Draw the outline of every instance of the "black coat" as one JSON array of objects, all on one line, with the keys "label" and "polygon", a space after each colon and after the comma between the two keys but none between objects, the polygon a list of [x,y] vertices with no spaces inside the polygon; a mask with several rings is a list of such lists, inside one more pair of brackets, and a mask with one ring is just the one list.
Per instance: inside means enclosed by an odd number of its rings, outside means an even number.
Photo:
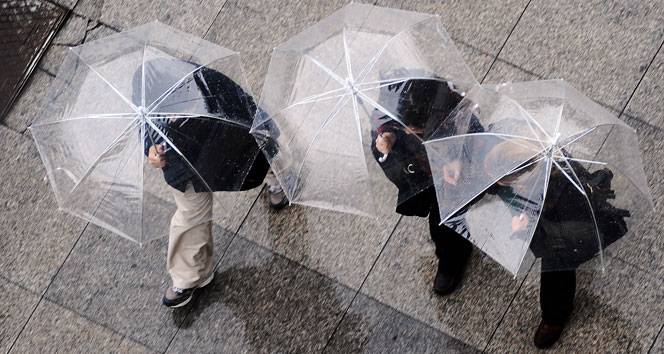
[{"label": "black coat", "polygon": [[398,196],[396,212],[403,215],[426,217],[433,206],[436,206],[436,196],[426,150],[421,140],[442,127],[443,121],[463,98],[459,93],[455,91],[448,81],[431,79],[408,80],[403,84],[395,87],[389,86],[382,90],[379,99],[382,106],[397,114],[398,118],[406,125],[422,128],[424,132],[419,138],[412,134],[408,134],[405,127],[378,110],[374,110],[372,117],[374,124],[372,132],[372,150],[374,157],[377,161],[383,155],[376,148],[376,138],[381,134],[388,132],[395,134],[396,140],[385,161],[379,164],[386,176],[398,189]]},{"label": "black coat", "polygon": [[[590,173],[582,166],[575,162],[570,162],[587,195],[588,199],[557,170],[551,173],[544,206],[540,206],[515,192],[512,188],[495,184],[486,192],[498,196],[511,207],[514,215],[525,213],[532,219],[537,217],[540,208],[541,214],[529,247],[535,256],[542,259],[542,267],[543,271],[574,269],[592,258],[601,250],[609,246],[627,233],[627,225],[624,219],[630,216],[629,211],[613,207],[608,201],[616,196],[611,188],[612,172],[607,168]],[[593,208],[592,214],[589,207]],[[481,196],[474,201],[480,200]]]},{"label": "black coat", "polygon": [[[191,182],[196,192],[217,191],[232,191],[247,190],[261,185],[269,168],[267,161],[249,131],[257,108],[253,98],[231,79],[217,71],[204,67],[192,73],[193,82],[185,82],[179,90],[194,90],[193,97],[204,97],[204,107],[210,115],[229,117],[235,124],[212,118],[199,117],[170,120],[166,118],[153,121],[187,160],[186,161],[171,146],[166,146],[166,166],[162,169],[165,181],[174,188],[184,192],[187,183]],[[146,154],[149,147],[164,142],[164,138],[146,123],[145,150]],[[180,78],[164,78],[164,85],[152,85],[151,88],[156,91],[153,97],[161,94],[174,82]],[[134,93],[140,92],[140,71],[134,77]],[[155,68],[168,68],[168,63],[156,63]],[[169,75],[168,71],[152,75]]]}]

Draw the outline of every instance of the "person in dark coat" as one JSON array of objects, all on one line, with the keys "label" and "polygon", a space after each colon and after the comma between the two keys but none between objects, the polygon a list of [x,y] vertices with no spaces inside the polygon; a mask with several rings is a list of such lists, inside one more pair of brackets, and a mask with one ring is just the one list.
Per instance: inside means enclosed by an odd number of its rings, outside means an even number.
[{"label": "person in dark coat", "polygon": [[441,295],[450,294],[458,287],[472,249],[472,244],[455,230],[439,224],[441,220],[431,173],[425,148],[422,144],[422,139],[434,131],[462,99],[461,93],[456,90],[451,82],[441,79],[414,79],[386,86],[382,91],[379,98],[380,104],[391,112],[397,112],[399,123],[379,110],[373,111],[372,152],[388,179],[398,187],[397,213],[408,216],[429,217],[430,234],[435,246],[435,252],[439,262],[432,290]]},{"label": "person in dark coat", "polygon": [[[534,336],[534,343],[539,348],[548,348],[558,340],[572,312],[576,287],[576,269],[582,264],[596,257],[599,252],[622,237],[628,232],[625,218],[630,216],[629,211],[613,207],[609,201],[616,196],[610,186],[613,174],[607,167],[591,173],[577,162],[568,160],[569,166],[564,162],[560,163],[567,171],[568,177],[555,167],[550,173],[546,197],[543,204],[536,202],[530,197],[535,179],[542,178],[537,171],[542,172],[541,164],[529,159],[539,147],[533,144],[529,149],[523,141],[518,145],[508,142],[502,142],[490,147],[485,157],[485,170],[493,179],[501,177],[497,171],[500,157],[509,156],[512,161],[527,161],[513,173],[500,179],[482,195],[478,196],[471,204],[478,202],[487,194],[496,195],[509,206],[512,213],[512,232],[516,234],[532,230],[532,223],[538,220],[529,246],[534,255],[541,260],[541,279],[540,292],[541,322]],[[588,199],[580,192],[579,187],[583,188]],[[562,150],[566,158],[572,158],[566,151]],[[573,185],[569,178],[579,179]],[[528,239],[523,234],[519,239]]]},{"label": "person in dark coat", "polygon": [[[168,270],[172,280],[172,286],[167,289],[162,300],[163,304],[169,307],[179,307],[189,303],[195,290],[211,283],[213,275],[212,192],[248,190],[261,185],[267,174],[269,166],[256,141],[249,132],[257,108],[252,97],[230,78],[215,70],[176,60],[161,58],[147,61],[143,69],[136,72],[133,81],[133,101],[153,106],[147,108],[139,107],[139,113],[151,108],[150,121],[143,121],[144,149],[149,164],[162,170],[165,182],[171,187],[177,209],[171,220],[167,261]],[[177,112],[192,112],[190,115],[177,115]],[[176,112],[162,115],[159,119],[159,112]],[[141,96],[145,82],[145,99]]]}]

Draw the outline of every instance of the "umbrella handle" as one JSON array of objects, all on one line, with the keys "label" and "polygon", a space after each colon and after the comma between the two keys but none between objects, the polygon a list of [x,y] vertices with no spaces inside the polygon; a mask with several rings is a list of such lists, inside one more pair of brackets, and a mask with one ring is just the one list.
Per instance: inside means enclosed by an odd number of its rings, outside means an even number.
[{"label": "umbrella handle", "polygon": [[383,156],[379,157],[378,161],[380,162],[378,163],[382,163],[385,162],[389,154],[384,154]]}]

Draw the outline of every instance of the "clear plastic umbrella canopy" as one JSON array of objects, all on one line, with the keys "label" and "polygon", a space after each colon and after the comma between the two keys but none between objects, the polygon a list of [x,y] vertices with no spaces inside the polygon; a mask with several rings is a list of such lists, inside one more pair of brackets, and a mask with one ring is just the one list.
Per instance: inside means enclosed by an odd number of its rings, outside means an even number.
[{"label": "clear plastic umbrella canopy", "polygon": [[465,235],[479,248],[515,275],[527,271],[536,259],[541,259],[542,271],[574,269],[589,265],[603,267],[609,256],[654,206],[643,169],[636,131],[562,80],[550,80],[507,84],[471,90],[446,122],[442,124],[426,143],[442,219],[444,223]]},{"label": "clear plastic umbrella canopy", "polygon": [[[41,116],[30,128],[44,163],[60,208],[139,243],[168,234],[169,221],[175,209],[172,193],[174,189],[184,189],[189,182],[197,192],[240,189],[253,162],[260,151],[249,132],[255,110],[247,89],[238,54],[157,22],[145,25],[73,48],[69,51],[47,96]],[[162,169],[152,167],[145,161],[151,146],[165,154],[166,166]],[[256,147],[252,150],[227,137],[242,135]],[[210,167],[212,156],[218,163]]]},{"label": "clear plastic umbrella canopy", "polygon": [[[405,117],[410,105],[405,91],[439,92],[443,95],[451,95],[451,91],[460,93],[475,84],[475,79],[436,16],[359,4],[349,4],[274,49],[260,101],[264,113],[254,121],[253,133],[262,144],[272,167],[291,202],[354,214],[375,216],[378,206],[387,203],[394,211],[394,201],[382,197],[396,194],[394,187],[386,177],[387,169],[417,171],[419,166],[398,157],[405,155],[377,153],[376,138],[388,127],[396,135],[406,137],[394,142],[395,152],[398,145],[421,145],[425,123],[413,128]],[[432,185],[428,174],[424,147],[420,149],[422,177],[410,179],[407,193],[401,187],[399,201]],[[432,98],[420,104],[428,112],[420,112],[420,117],[443,120],[444,114],[426,115],[436,108]]]}]

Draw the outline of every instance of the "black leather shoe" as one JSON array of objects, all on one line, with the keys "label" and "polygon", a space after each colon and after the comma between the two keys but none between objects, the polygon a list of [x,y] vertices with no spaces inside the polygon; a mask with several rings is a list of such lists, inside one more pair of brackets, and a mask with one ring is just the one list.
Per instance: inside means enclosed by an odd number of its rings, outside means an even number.
[{"label": "black leather shoe", "polygon": [[289,205],[289,201],[286,195],[281,186],[268,186],[268,200],[270,208],[274,210],[280,210],[284,208]]},{"label": "black leather shoe", "polygon": [[437,294],[443,296],[448,295],[455,291],[461,283],[464,273],[465,268],[465,264],[460,267],[454,267],[458,269],[451,270],[442,268],[439,262],[438,270],[435,279],[434,278],[433,291]]},{"label": "black leather shoe", "polygon": [[538,327],[535,333],[534,338],[534,343],[537,348],[542,349],[550,348],[552,346],[557,342],[561,335],[565,325],[554,325],[541,322]]}]

